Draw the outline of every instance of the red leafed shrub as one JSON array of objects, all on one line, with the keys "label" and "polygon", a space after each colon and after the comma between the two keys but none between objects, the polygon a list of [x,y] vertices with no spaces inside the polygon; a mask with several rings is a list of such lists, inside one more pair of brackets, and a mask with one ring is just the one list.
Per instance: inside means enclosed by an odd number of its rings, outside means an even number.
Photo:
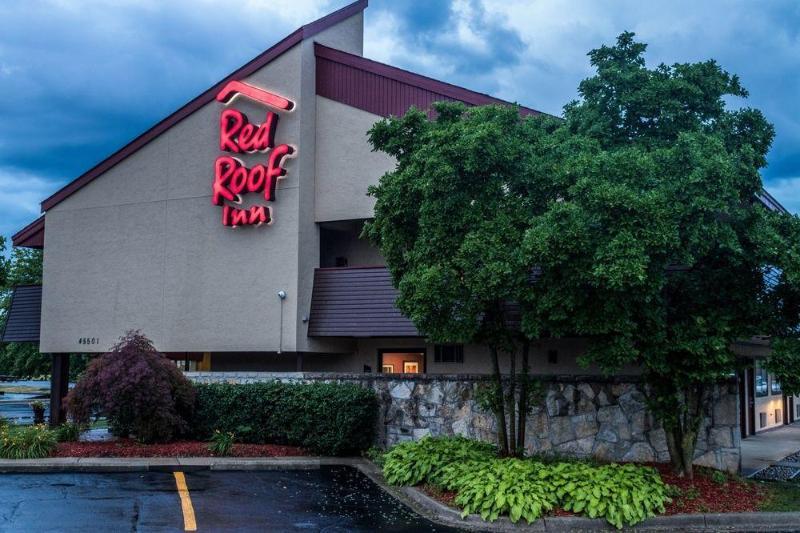
[{"label": "red leafed shrub", "polygon": [[188,433],[195,400],[195,392],[192,385],[172,362],[156,350],[149,339],[137,331],[129,331],[110,351],[96,358],[91,362],[80,380],[67,397],[67,408],[76,422],[87,422],[94,413],[107,416],[112,434],[125,437],[132,435],[142,442],[166,442],[180,437]]}]

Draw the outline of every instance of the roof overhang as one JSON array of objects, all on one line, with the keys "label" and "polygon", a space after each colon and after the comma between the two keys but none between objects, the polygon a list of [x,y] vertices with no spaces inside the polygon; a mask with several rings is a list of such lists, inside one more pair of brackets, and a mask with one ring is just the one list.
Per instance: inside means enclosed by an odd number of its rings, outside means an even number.
[{"label": "roof overhang", "polygon": [[12,244],[16,247],[22,247],[38,249],[42,249],[44,246],[45,224],[45,216],[43,215],[12,236]]},{"label": "roof overhang", "polygon": [[390,272],[383,266],[369,267],[321,268],[315,269],[314,282],[308,331],[309,337],[345,337],[356,338],[379,337],[421,337],[415,326],[395,305],[398,291],[393,287]]}]

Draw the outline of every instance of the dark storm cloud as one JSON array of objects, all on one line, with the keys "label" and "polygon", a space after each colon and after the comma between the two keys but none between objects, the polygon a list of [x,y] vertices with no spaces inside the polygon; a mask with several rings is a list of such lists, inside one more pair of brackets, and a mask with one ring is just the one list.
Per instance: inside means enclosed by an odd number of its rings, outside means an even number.
[{"label": "dark storm cloud", "polygon": [[[300,25],[347,3],[341,0],[294,0],[289,11],[271,0],[246,0],[236,3],[201,0],[158,1],[62,0],[23,2],[0,3],[0,232],[7,236],[38,216],[38,202],[113,152],[159,120]],[[623,30],[633,30],[650,45],[647,61],[672,63],[716,58],[725,68],[740,75],[751,96],[744,104],[760,108],[776,126],[777,138],[764,173],[767,186],[789,209],[800,212],[800,2],[748,3],[727,1],[654,3],[633,1],[597,2],[593,0],[438,0],[429,2],[372,0],[365,22],[366,56],[556,114],[575,94],[578,81],[591,74],[586,51],[612,41]]]}]

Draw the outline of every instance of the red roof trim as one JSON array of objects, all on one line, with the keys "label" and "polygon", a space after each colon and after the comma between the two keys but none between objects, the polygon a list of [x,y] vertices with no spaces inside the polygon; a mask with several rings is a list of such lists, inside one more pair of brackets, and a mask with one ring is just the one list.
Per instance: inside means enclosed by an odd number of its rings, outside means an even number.
[{"label": "red roof trim", "polygon": [[43,201],[41,205],[42,211],[50,209],[137,151],[171,127],[208,103],[214,101],[216,95],[229,81],[246,77],[252,74],[303,40],[309,38],[334,25],[364,10],[368,5],[368,0],[359,0],[304,26],[303,26],[250,61],[149,129],[125,146]]},{"label": "red roof trim", "polygon": [[16,247],[39,248],[43,248],[44,244],[45,216],[43,215],[29,224],[12,236],[12,244]]},{"label": "red roof trim", "polygon": [[[440,94],[471,105],[504,104],[508,105],[512,103],[491,96],[454,85],[392,66],[315,43],[315,56],[346,65],[406,84]],[[520,110],[525,114],[541,114],[543,112],[520,105]]]}]

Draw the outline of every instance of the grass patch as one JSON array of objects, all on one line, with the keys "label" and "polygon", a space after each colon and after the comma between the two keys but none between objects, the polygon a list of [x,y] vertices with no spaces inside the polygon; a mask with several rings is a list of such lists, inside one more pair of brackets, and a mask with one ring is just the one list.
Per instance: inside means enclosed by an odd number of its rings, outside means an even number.
[{"label": "grass patch", "polygon": [[788,481],[776,482],[758,482],[758,484],[766,489],[767,494],[759,509],[765,512],[793,512],[800,511],[800,482],[794,481]]},{"label": "grass patch", "polygon": [[103,417],[92,421],[89,425],[89,429],[108,429],[109,427],[108,421],[107,419]]},{"label": "grass patch", "polygon": [[24,386],[4,386],[0,385],[0,392],[11,394],[37,394],[41,395],[48,394],[48,389],[40,387]]}]

